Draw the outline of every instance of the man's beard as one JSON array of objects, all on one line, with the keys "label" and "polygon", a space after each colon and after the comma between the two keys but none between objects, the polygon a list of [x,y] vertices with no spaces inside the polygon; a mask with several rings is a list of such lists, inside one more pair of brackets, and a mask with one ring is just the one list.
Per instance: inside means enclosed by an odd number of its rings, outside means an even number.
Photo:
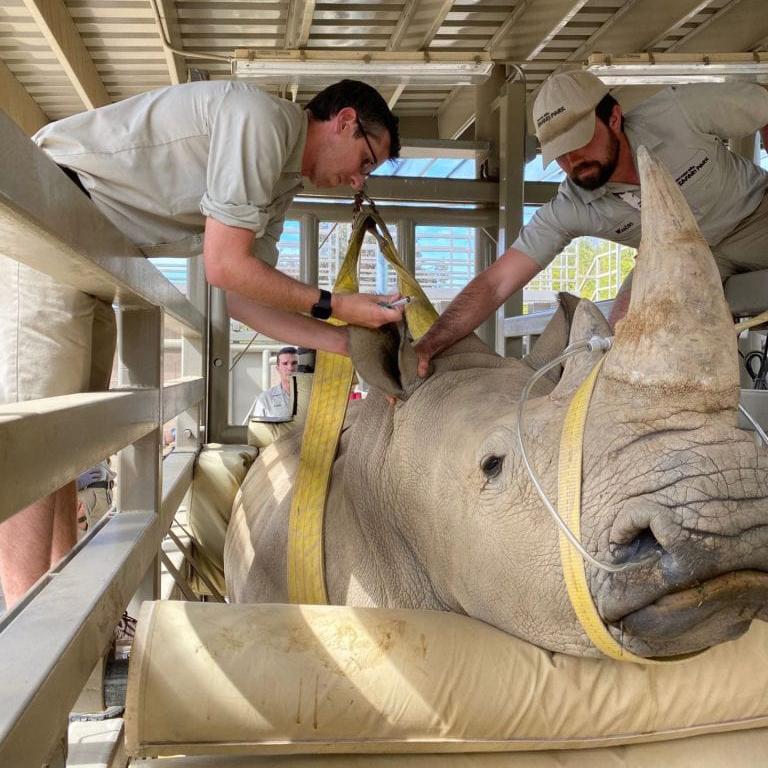
[{"label": "man's beard", "polygon": [[[619,140],[612,134],[610,134],[610,143],[608,153],[608,157],[605,162],[595,161],[585,161],[573,168],[570,177],[574,184],[586,190],[595,190],[607,183],[614,172],[618,161],[619,147]],[[593,174],[585,178],[579,178],[579,173],[586,170],[592,170]]]}]

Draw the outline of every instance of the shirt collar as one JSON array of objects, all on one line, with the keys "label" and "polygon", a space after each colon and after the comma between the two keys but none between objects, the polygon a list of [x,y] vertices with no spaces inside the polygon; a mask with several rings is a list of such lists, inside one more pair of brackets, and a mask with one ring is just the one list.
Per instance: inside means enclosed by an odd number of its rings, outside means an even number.
[{"label": "shirt collar", "polygon": [[[624,128],[633,156],[636,157],[638,148],[642,143],[647,149],[652,150],[659,146],[663,140],[649,125],[638,119],[633,119],[630,111],[625,117]],[[618,184],[610,182],[594,190],[586,190],[573,183],[570,179],[566,178],[563,183],[570,193],[577,196],[586,204],[600,198],[609,193],[638,188],[634,185],[629,185],[622,183]]]}]

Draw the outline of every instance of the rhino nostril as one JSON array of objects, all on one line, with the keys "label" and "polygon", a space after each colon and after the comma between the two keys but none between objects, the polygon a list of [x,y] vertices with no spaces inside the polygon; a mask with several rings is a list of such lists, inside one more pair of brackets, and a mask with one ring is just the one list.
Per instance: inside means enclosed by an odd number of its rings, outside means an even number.
[{"label": "rhino nostril", "polygon": [[612,549],[612,553],[614,561],[619,564],[629,561],[635,561],[649,556],[654,553],[662,554],[663,548],[649,527],[638,532],[632,540],[625,544],[614,545]]}]

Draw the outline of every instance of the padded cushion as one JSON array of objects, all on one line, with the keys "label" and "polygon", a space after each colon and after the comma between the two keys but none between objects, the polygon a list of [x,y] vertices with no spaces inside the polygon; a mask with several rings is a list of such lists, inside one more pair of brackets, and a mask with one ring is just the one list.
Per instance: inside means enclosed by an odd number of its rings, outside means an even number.
[{"label": "padded cushion", "polygon": [[702,735],[672,741],[596,749],[519,752],[497,754],[353,755],[282,756],[209,756],[166,758],[135,763],[135,768],[693,768],[764,768],[768,763],[768,729]]},{"label": "padded cushion", "polygon": [[[226,593],[223,562],[224,542],[234,500],[248,470],[258,454],[257,450],[249,446],[209,444],[204,446],[197,458],[190,495],[189,524],[193,539],[194,549],[200,568],[221,594]],[[198,578],[193,578],[192,587],[200,594],[210,594],[204,582]]]},{"label": "padded cushion", "polygon": [[768,726],[768,625],[757,621],[746,636],[685,661],[650,666],[549,653],[473,619],[449,613],[331,606],[232,605],[167,602],[144,604],[131,657],[126,718],[126,745],[133,755],[351,752],[356,753],[467,752],[594,748],[687,737],[698,734]]}]

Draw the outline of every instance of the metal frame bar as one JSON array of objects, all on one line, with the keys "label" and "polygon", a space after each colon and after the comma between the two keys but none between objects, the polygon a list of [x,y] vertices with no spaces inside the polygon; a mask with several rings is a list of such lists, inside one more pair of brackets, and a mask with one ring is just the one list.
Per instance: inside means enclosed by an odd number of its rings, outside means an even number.
[{"label": "metal frame bar", "polygon": [[[0,485],[0,520],[6,519],[19,510],[77,477],[79,473],[155,429],[159,421],[157,389],[128,392],[85,393],[0,406],[0,464],[4,481]],[[40,470],[41,456],[46,458],[45,473]],[[77,434],[72,433],[77,423]]]},{"label": "metal frame bar", "polygon": [[[205,397],[205,381],[202,377],[207,331],[205,308],[207,300],[200,259],[195,261],[189,301],[148,261],[8,118],[0,114],[0,245],[4,254],[89,293],[118,303],[119,385],[129,390],[79,394],[0,406],[0,463],[4,480],[0,488],[0,520],[76,477],[82,470],[120,449],[119,514],[108,515],[56,568],[44,576],[0,624],[0,765],[40,765],[56,750],[70,710],[111,637],[111,633],[131,595],[142,585],[139,597],[159,595],[160,545],[190,484],[201,430],[205,425],[200,406]],[[163,387],[164,312],[182,324],[183,378]],[[189,451],[174,452],[162,462],[161,429],[165,419],[183,413],[189,416]],[[43,473],[39,466],[41,455],[47,462]]]},{"label": "metal frame bar", "polygon": [[64,568],[58,572],[0,633],[0,743],[0,765],[42,765],[58,740],[57,723],[64,723],[82,687],[110,641],[112,631],[123,609],[157,554],[179,502],[191,480],[195,453],[172,454],[166,460],[162,507],[159,515],[152,511],[125,512],[112,516]]},{"label": "metal frame bar", "polygon": [[[495,207],[499,204],[499,187],[498,182],[447,178],[448,179],[395,176],[389,177],[377,176],[369,178],[366,184],[366,193],[377,202],[407,202],[429,204],[448,204],[465,205],[470,204]],[[307,184],[300,197],[300,201],[292,203],[291,212],[309,198],[349,201],[350,206],[354,199],[354,192],[349,188],[316,188]],[[524,182],[525,205],[544,205],[556,195],[559,184],[555,182]],[[424,210],[426,216],[430,210],[440,210],[420,207],[419,212]]]}]

